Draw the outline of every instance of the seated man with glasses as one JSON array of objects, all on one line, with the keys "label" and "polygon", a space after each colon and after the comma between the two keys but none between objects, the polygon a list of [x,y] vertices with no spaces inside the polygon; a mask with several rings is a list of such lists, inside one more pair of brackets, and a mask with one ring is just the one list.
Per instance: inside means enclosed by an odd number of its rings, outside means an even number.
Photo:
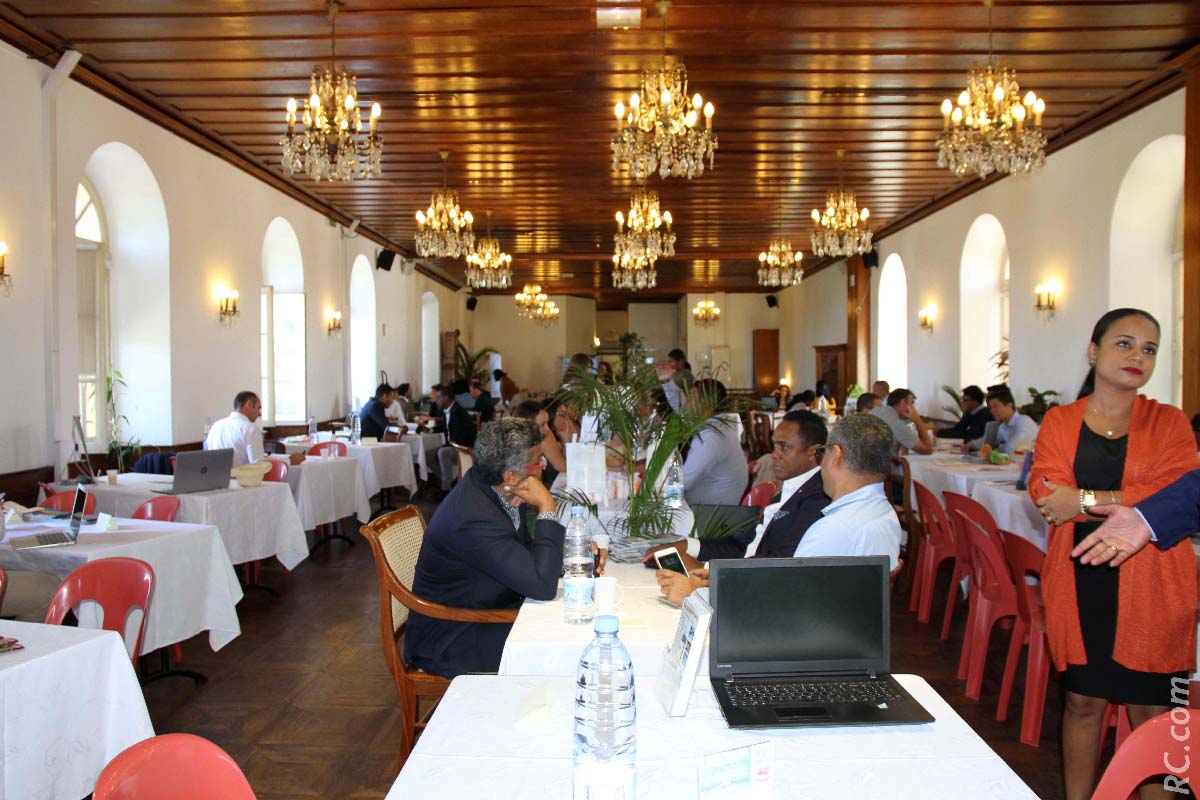
[{"label": "seated man with glasses", "polygon": [[[412,592],[425,600],[452,607],[484,609],[517,608],[526,597],[541,600],[554,600],[563,563],[564,527],[558,520],[555,502],[540,478],[544,462],[540,447],[542,436],[533,420],[504,417],[483,430],[476,439],[474,465],[441,504],[428,524],[415,569]],[[411,612],[405,639],[405,658],[416,668],[449,678],[465,673],[496,672],[511,625],[488,623],[470,623],[435,619]]]}]

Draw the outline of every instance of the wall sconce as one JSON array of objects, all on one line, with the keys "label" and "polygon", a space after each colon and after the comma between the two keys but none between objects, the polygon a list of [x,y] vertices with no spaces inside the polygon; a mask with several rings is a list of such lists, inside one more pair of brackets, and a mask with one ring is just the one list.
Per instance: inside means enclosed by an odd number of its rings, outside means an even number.
[{"label": "wall sconce", "polygon": [[6,271],[5,262],[8,249],[6,243],[0,241],[0,288],[5,296],[10,296],[13,283],[11,273]]},{"label": "wall sconce", "polygon": [[340,335],[342,331],[342,312],[334,310],[326,310],[326,320],[327,334],[331,337]]},{"label": "wall sconce", "polygon": [[218,306],[218,312],[219,322],[224,325],[232,325],[234,321],[238,316],[240,312],[238,307],[239,293],[235,290],[228,290],[223,287],[219,287],[216,291]]},{"label": "wall sconce", "polygon": [[601,341],[599,337],[595,336],[593,338],[593,347],[595,348],[599,348],[601,343]]},{"label": "wall sconce", "polygon": [[1055,280],[1044,284],[1038,284],[1035,288],[1036,301],[1035,309],[1044,320],[1054,316],[1058,300],[1062,291],[1061,284]]},{"label": "wall sconce", "polygon": [[934,324],[936,317],[937,310],[935,306],[931,304],[919,310],[918,313],[920,328],[928,333],[932,333],[934,328]]}]

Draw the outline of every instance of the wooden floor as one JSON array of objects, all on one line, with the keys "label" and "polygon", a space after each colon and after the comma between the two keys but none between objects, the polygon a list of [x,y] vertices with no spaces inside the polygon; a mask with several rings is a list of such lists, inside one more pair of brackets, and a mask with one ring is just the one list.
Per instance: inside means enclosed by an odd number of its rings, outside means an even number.
[{"label": "wooden floor", "polygon": [[[339,541],[323,547],[287,577],[277,566],[265,567],[262,581],[283,590],[280,599],[252,590],[238,606],[243,634],[216,654],[209,649],[206,634],[184,643],[184,667],[200,670],[211,680],[198,688],[189,679],[171,678],[148,684],[145,692],[156,732],[191,732],[216,741],[241,764],[260,800],[294,800],[298,798],[344,798],[380,800],[391,786],[401,737],[396,689],[385,663],[378,634],[377,584],[370,549],[350,522],[346,532],[360,543],[353,548]],[[922,675],[1023,779],[1041,799],[1058,800],[1062,797],[1058,723],[1061,716],[1061,693],[1055,683],[1050,687],[1042,745],[1035,749],[1019,743],[1020,682],[1007,724],[993,720],[1007,632],[996,632],[980,702],[968,701],[955,677],[962,619],[948,643],[940,643],[929,627],[918,624],[905,608],[893,610],[893,670]],[[428,520],[434,506],[418,502]],[[933,615],[938,616],[944,592],[939,592]]]}]

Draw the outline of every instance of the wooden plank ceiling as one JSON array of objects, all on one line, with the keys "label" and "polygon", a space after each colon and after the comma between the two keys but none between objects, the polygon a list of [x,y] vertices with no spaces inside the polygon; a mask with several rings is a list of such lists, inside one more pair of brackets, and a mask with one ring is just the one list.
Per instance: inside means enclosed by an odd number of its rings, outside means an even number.
[{"label": "wooden plank ceiling", "polygon": [[[382,103],[383,178],[344,185],[294,179],[299,186],[408,252],[414,250],[415,214],[442,179],[438,148],[451,150],[449,177],[482,234],[485,208],[493,209],[493,232],[513,258],[514,281],[598,298],[602,308],[622,305],[631,295],[613,290],[609,273],[615,210],[627,205],[634,181],[611,169],[612,106],[638,88],[640,69],[661,59],[661,18],[651,2],[641,2],[642,29],[598,30],[595,1],[438,3],[433,0],[348,0],[337,22],[339,61],[357,71],[360,101]],[[936,166],[933,142],[942,124],[938,104],[961,91],[968,68],[988,51],[987,12],[979,0],[800,0],[796,2],[676,0],[668,15],[667,50],[686,64],[692,89],[716,104],[717,167],[696,179],[651,180],[677,221],[677,257],[660,262],[657,294],[662,300],[688,290],[754,291],[756,255],[776,232],[776,213],[782,202],[785,233],[807,253],[811,210],[842,177],[870,210],[874,229],[893,224],[966,183]],[[329,27],[322,0],[212,0],[14,0],[0,5],[2,19],[45,42],[70,45],[84,54],[84,65],[277,174],[286,100],[306,93],[310,70],[329,56]],[[994,51],[1017,69],[1022,90],[1033,89],[1048,102],[1045,127],[1052,138],[1070,131],[1200,40],[1200,2],[1141,0],[999,0],[994,10]],[[461,283],[462,261],[431,263]]]}]

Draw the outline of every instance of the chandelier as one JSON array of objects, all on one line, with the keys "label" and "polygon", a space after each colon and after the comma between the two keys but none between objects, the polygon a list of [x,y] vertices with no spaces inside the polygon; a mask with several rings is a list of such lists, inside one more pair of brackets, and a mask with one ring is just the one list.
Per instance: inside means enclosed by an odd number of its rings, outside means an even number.
[{"label": "chandelier", "polygon": [[[770,287],[786,287],[799,284],[803,276],[803,270],[800,265],[802,254],[799,250],[793,254],[790,241],[781,236],[772,239],[767,250],[759,253],[759,267],[757,275],[759,285]],[[782,199],[779,208],[779,230],[782,235]]]},{"label": "chandelier", "polygon": [[[618,170],[623,163],[628,165],[636,179],[643,180],[656,171],[664,179],[670,176],[692,178],[703,174],[706,158],[712,170],[717,139],[712,131],[713,103],[706,103],[698,92],[689,98],[686,68],[680,60],[666,56],[666,31],[668,2],[659,2],[657,6],[663,20],[663,59],[660,69],[644,69],[641,76],[640,91],[632,94],[628,111],[622,102],[616,103],[614,111],[617,122],[617,134],[612,140],[613,170]],[[702,111],[704,116],[703,128],[698,121]]]},{"label": "chandelier", "polygon": [[421,257],[457,258],[471,252],[475,242],[472,226],[473,218],[471,211],[460,210],[457,192],[446,188],[446,173],[449,150],[439,150],[443,165],[443,187],[433,192],[429,206],[425,211],[418,210],[415,215],[418,225],[416,237],[416,248]]},{"label": "chandelier", "polygon": [[660,202],[657,192],[640,187],[632,194],[628,218],[619,210],[615,215],[619,231],[614,235],[613,284],[615,288],[633,290],[652,288],[657,284],[655,266],[658,258],[674,256],[676,235],[671,228],[673,220],[670,211],[660,211]]},{"label": "chandelier", "polygon": [[812,209],[812,217],[817,226],[811,237],[813,253],[818,256],[846,256],[865,253],[871,249],[873,232],[865,226],[870,211],[865,207],[858,209],[855,192],[839,188],[828,193],[825,211]]},{"label": "chandelier", "polygon": [[943,130],[937,138],[938,166],[949,169],[959,177],[973,172],[982,179],[994,172],[1013,174],[1044,166],[1046,138],[1042,128],[1042,117],[1046,108],[1045,101],[1029,90],[1022,98],[1014,69],[1007,64],[994,62],[992,52],[992,0],[983,0],[988,10],[988,60],[986,65],[975,64],[970,68],[967,87],[959,94],[956,105],[948,98],[942,102]]},{"label": "chandelier", "polygon": [[288,98],[286,115],[287,132],[280,141],[283,169],[290,176],[302,173],[319,182],[324,180],[349,182],[358,179],[367,179],[381,176],[382,140],[377,134],[377,125],[382,109],[377,102],[371,106],[368,132],[364,137],[357,92],[357,78],[354,72],[336,64],[335,50],[336,36],[336,16],[342,4],[339,0],[327,0],[326,5],[331,27],[329,65],[313,67],[308,97],[304,102],[301,131],[296,129],[298,106],[296,98]]},{"label": "chandelier", "polygon": [[511,255],[503,252],[497,239],[492,238],[490,224],[492,212],[489,208],[486,213],[487,219],[487,236],[477,239],[474,250],[466,255],[467,267],[466,278],[468,287],[486,289],[507,289],[511,282]]},{"label": "chandelier", "polygon": [[708,327],[719,322],[721,310],[715,304],[714,300],[700,300],[692,310],[693,320],[698,324],[704,327]]},{"label": "chandelier", "polygon": [[554,301],[549,300],[546,294],[544,294],[540,285],[534,285],[526,284],[521,291],[514,298],[518,316],[536,321],[544,326],[548,326],[556,322],[560,312]]}]

